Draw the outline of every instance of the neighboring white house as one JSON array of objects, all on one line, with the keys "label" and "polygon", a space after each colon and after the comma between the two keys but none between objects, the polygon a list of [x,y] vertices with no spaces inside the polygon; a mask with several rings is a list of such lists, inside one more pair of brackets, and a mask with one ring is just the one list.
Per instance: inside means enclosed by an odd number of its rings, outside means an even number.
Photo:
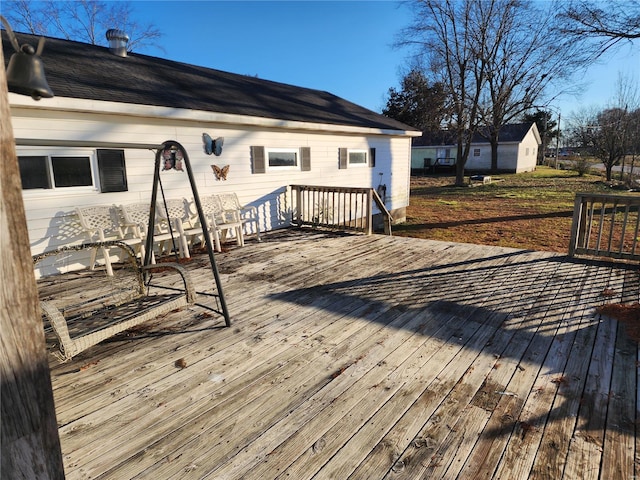
[{"label": "neighboring white house", "polygon": [[[294,184],[363,187],[386,186],[386,207],[402,220],[409,198],[411,138],[420,134],[408,126],[323,91],[308,89],[137,54],[118,56],[115,49],[47,37],[42,55],[47,79],[56,97],[39,101],[15,94],[9,95],[13,127],[23,182],[23,195],[33,255],[79,239],[71,218],[76,205],[108,205],[149,201],[153,182],[155,151],[135,148],[140,145],[158,145],[167,140],[179,141],[187,150],[200,196],[213,193],[236,192],[242,203],[258,207],[262,231],[289,226],[291,213],[288,186]],[[162,184],[166,198],[188,197],[192,194],[186,173],[173,170],[162,172]],[[206,155],[202,133],[225,139],[221,156]],[[230,166],[225,180],[215,178],[212,165]],[[19,43],[37,45],[39,37],[17,33]],[[14,52],[3,30],[4,57],[6,63]],[[251,153],[264,152],[264,162],[256,163]],[[339,163],[339,152],[348,151],[348,162]]]},{"label": "neighboring white house", "polygon": [[[500,129],[498,151],[498,171],[519,173],[535,170],[538,150],[541,143],[541,139],[535,123],[508,124]],[[411,161],[411,168],[414,173],[424,173],[444,167],[454,167],[456,158],[456,145],[454,136],[449,132],[443,131],[430,135],[424,135],[413,139]],[[485,172],[491,170],[491,146],[487,138],[478,133],[474,136],[469,156],[465,165],[466,170],[476,172]]]}]

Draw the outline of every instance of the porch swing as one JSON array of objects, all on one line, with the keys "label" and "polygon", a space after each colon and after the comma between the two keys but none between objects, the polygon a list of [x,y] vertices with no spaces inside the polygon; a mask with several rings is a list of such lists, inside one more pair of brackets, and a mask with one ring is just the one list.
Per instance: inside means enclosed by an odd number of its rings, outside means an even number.
[{"label": "porch swing", "polygon": [[[66,293],[57,291],[46,284],[40,291],[41,306],[45,322],[58,339],[59,352],[53,352],[63,361],[70,360],[73,356],[106,339],[149,320],[195,302],[196,294],[215,297],[215,307],[199,304],[203,307],[223,316],[227,327],[231,324],[214,255],[206,216],[203,211],[187,152],[177,141],[167,141],[159,146],[153,146],[156,150],[154,175],[143,261],[138,260],[133,249],[121,241],[94,242],[64,247],[33,256],[34,265],[46,258],[67,263],[71,252],[92,251],[117,247],[122,250],[125,260],[122,265],[103,278],[89,277],[75,279],[76,285],[68,288]],[[215,284],[215,292],[195,291],[187,270],[176,263],[153,264],[154,235],[159,186],[163,203],[166,207],[166,200],[160,177],[161,165],[181,171],[183,163],[190,181],[192,194],[199,218]],[[150,293],[153,275],[157,271],[172,271],[180,274],[182,281],[181,288],[153,285],[154,289],[168,289],[170,293]],[[93,288],[89,282],[99,282],[99,288]],[[133,147],[129,144],[126,148],[144,148],[141,146]],[[61,262],[61,272],[67,269]]]}]

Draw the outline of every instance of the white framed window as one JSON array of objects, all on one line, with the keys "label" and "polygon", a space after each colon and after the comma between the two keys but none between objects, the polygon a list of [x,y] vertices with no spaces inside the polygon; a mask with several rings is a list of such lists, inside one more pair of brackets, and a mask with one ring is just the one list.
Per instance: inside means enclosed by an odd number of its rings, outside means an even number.
[{"label": "white framed window", "polygon": [[348,149],[348,161],[349,167],[354,166],[368,166],[368,150],[352,149]]},{"label": "white framed window", "polygon": [[18,160],[23,190],[51,190],[73,188],[94,189],[95,179],[93,172],[95,168],[93,152],[83,152],[66,150],[61,150],[53,152],[33,151],[18,152]]},{"label": "white framed window", "polygon": [[376,148],[362,149],[338,148],[338,169],[345,169],[353,167],[368,167],[372,168],[375,167],[376,155]]},{"label": "white framed window", "polygon": [[123,150],[114,150],[102,149],[88,151],[75,149],[40,149],[18,150],[18,159],[23,191],[95,191],[99,189],[102,192],[127,191],[126,171]]},{"label": "white framed window", "polygon": [[474,152],[473,153],[474,157],[479,157],[481,154],[481,149],[479,148],[474,148]]},{"label": "white framed window", "polygon": [[269,169],[277,169],[298,170],[300,169],[299,162],[299,149],[294,148],[290,149],[284,148],[268,148],[266,150],[267,164]]}]

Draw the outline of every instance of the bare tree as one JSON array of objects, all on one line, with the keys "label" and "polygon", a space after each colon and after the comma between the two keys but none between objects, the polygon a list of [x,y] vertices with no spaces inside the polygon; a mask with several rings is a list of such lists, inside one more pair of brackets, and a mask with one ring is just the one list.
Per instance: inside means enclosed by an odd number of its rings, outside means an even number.
[{"label": "bare tree", "polygon": [[601,161],[605,169],[606,180],[611,181],[613,177],[613,168],[622,162],[634,142],[634,121],[639,115],[638,109],[630,113],[627,108],[612,107],[599,111],[593,108],[589,110],[582,110],[572,115],[567,127],[572,142],[590,151],[595,158]]},{"label": "bare tree", "polygon": [[565,21],[562,29],[565,33],[578,39],[595,39],[593,54],[596,59],[615,46],[619,45],[624,40],[640,39],[640,0],[618,0],[607,2],[597,2],[593,0],[574,0],[564,5],[559,17]]},{"label": "bare tree", "polygon": [[105,32],[112,27],[126,32],[129,36],[130,40],[127,47],[129,51],[139,51],[148,46],[160,46],[155,42],[162,37],[161,31],[151,24],[142,25],[135,20],[132,5],[128,2],[110,2],[95,0],[60,1],[50,0],[42,2],[32,2],[28,0],[3,1],[5,16],[16,30],[21,30],[37,35],[60,37],[72,40],[83,41],[88,43],[106,45]]},{"label": "bare tree", "polygon": [[472,138],[478,127],[478,111],[481,95],[487,72],[487,63],[480,53],[483,49],[476,43],[481,40],[489,25],[491,16],[498,13],[493,10],[497,0],[485,2],[478,0],[457,1],[453,0],[425,0],[413,2],[413,6],[415,17],[414,22],[402,32],[398,45],[416,46],[418,56],[423,56],[433,79],[444,86],[451,105],[451,120],[450,129],[454,131],[457,141],[456,168],[456,185],[464,185],[464,168],[470,151]]},{"label": "bare tree", "polygon": [[549,103],[547,93],[552,87],[561,92],[567,78],[588,65],[588,59],[579,48],[579,43],[567,40],[560,31],[556,22],[557,15],[552,4],[540,4],[531,0],[415,0],[411,2],[415,15],[413,23],[401,32],[398,45],[415,47],[418,56],[424,58],[428,73],[435,82],[443,84],[452,106],[452,121],[450,127],[457,135],[456,185],[464,184],[464,170],[473,136],[478,131],[488,138],[492,146],[492,170],[498,170],[498,146],[500,129],[506,124],[522,117],[523,113],[540,104]]},{"label": "bare tree", "polygon": [[[479,131],[487,137],[491,145],[491,171],[498,171],[498,147],[501,128],[519,118],[534,106],[538,107],[549,102],[546,93],[553,87],[557,95],[567,92],[573,88],[566,83],[568,78],[588,66],[589,60],[576,43],[568,40],[557,27],[555,11],[551,3],[540,3],[527,0],[504,0],[499,3],[497,11],[487,37],[478,42],[488,65],[485,88],[479,113],[485,127]],[[530,22],[532,18],[536,19],[535,23]]]},{"label": "bare tree", "polygon": [[613,108],[602,111],[597,117],[597,122],[593,129],[592,140],[594,155],[604,163],[607,181],[612,180],[612,170],[614,166],[619,165],[624,158],[626,153],[627,143],[627,126],[628,110],[619,108]]},{"label": "bare tree", "polygon": [[[639,108],[629,113],[629,122],[628,126],[629,142],[628,148],[631,154],[631,159],[629,169],[631,179],[640,177],[635,171],[636,163],[640,154],[640,108]],[[639,187],[638,183],[629,185],[635,188]]]}]

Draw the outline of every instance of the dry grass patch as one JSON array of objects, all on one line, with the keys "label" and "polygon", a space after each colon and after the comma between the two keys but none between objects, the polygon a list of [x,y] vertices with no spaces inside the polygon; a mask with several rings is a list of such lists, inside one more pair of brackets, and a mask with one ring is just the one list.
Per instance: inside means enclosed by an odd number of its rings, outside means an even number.
[{"label": "dry grass patch", "polygon": [[580,177],[575,172],[558,170],[547,167],[539,167],[535,172],[519,174],[494,176],[492,183],[473,187],[456,187],[454,176],[412,177],[410,205],[407,210],[407,223],[394,226],[394,234],[421,238],[565,253],[568,251],[574,200],[576,192],[610,192],[601,176],[587,175]]}]

